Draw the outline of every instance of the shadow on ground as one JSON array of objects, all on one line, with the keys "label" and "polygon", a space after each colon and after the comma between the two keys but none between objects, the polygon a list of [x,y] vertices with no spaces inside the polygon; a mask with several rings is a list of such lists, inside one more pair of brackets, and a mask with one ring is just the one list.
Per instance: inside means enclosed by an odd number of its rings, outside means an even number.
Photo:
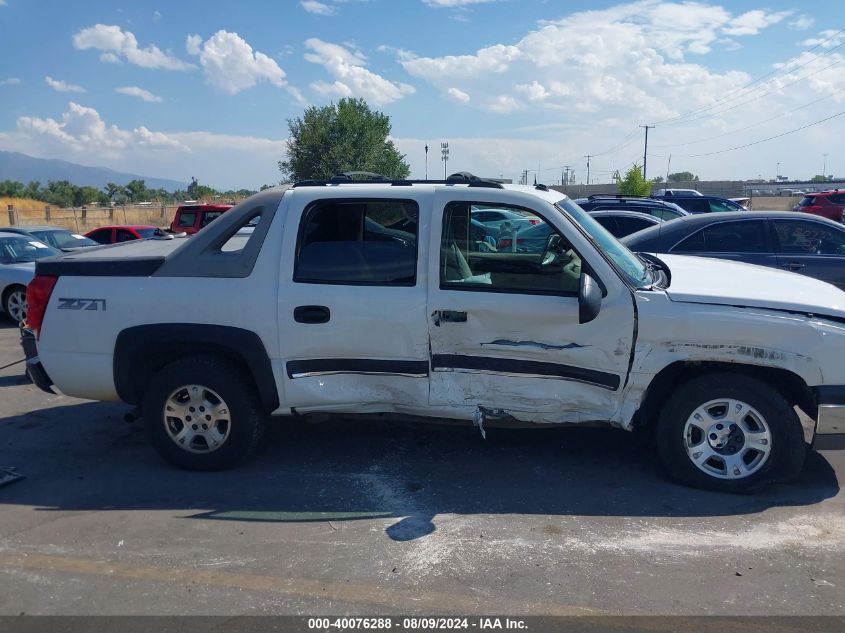
[{"label": "shadow on ground", "polygon": [[810,452],[802,476],[795,483],[774,485],[753,496],[736,496],[690,489],[670,482],[661,470],[648,436],[609,429],[553,428],[530,430],[489,429],[486,440],[472,427],[417,424],[386,415],[312,423],[305,418],[274,419],[258,456],[237,470],[218,473],[184,473],[164,463],[147,444],[141,423],[129,425],[121,419],[127,407],[105,403],[85,403],[37,411],[0,419],[0,466],[15,466],[27,479],[0,489],[0,503],[33,505],[43,510],[152,509],[198,510],[191,518],[199,520],[278,521],[345,521],[391,516],[400,519],[386,530],[390,539],[411,540],[434,531],[433,516],[444,513],[659,517],[705,517],[756,513],[775,506],[805,506],[835,496],[840,488],[833,467],[818,453]]}]

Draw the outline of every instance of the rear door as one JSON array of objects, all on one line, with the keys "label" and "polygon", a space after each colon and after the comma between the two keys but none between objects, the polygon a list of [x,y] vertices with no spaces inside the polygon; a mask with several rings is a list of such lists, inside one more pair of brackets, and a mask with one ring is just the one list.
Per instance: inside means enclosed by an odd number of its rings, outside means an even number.
[{"label": "rear door", "polygon": [[[428,211],[412,196],[387,199],[356,196],[354,191],[345,199],[321,199],[310,189],[293,192],[292,207],[305,210],[289,215],[284,229],[278,308],[280,353],[284,366],[285,404],[301,412],[353,408],[359,412],[397,410],[422,413],[428,404],[429,357],[425,294],[426,269],[418,266],[419,252],[425,252],[427,240],[418,227],[420,215],[424,218]],[[401,224],[402,230],[386,227]]]},{"label": "rear door", "polygon": [[788,219],[772,219],[771,223],[773,228],[772,232],[777,245],[779,267],[828,282],[845,290],[845,230],[820,221]]},{"label": "rear door", "polygon": [[[499,415],[534,422],[571,422],[609,419],[615,410],[627,372],[633,337],[633,304],[631,294],[605,262],[585,261],[580,253],[590,248],[587,241],[558,211],[538,199],[536,207],[512,208],[542,223],[550,221],[552,241],[517,241],[516,247],[489,251],[474,234],[469,223],[469,210],[473,205],[496,206],[475,189],[446,189],[438,193],[434,203],[432,245],[430,249],[428,310],[431,351],[431,404],[461,417]],[[582,271],[598,265],[607,293],[597,319],[579,325],[577,292]]]},{"label": "rear door", "polygon": [[766,220],[760,218],[752,220],[732,220],[711,224],[679,242],[670,249],[670,253],[719,258],[777,268],[779,262],[769,235]]}]

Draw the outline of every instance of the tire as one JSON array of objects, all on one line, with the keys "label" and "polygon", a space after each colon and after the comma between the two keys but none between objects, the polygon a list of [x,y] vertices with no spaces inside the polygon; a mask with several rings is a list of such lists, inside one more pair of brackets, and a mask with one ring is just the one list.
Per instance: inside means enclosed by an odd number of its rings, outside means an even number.
[{"label": "tire", "polygon": [[678,388],[667,401],[659,416],[656,432],[657,447],[663,466],[671,477],[690,486],[723,492],[742,493],[754,492],[768,483],[793,479],[800,473],[806,453],[803,430],[795,410],[778,391],[758,379],[739,373],[724,372],[704,375],[690,380]]},{"label": "tire", "polygon": [[259,399],[253,384],[236,367],[222,359],[205,356],[196,356],[177,360],[166,366],[153,376],[144,395],[142,406],[142,412],[147,435],[150,442],[163,458],[172,464],[187,470],[223,470],[240,464],[256,450],[263,432],[265,416],[259,405]]},{"label": "tire", "polygon": [[26,287],[19,285],[15,285],[8,288],[3,295],[3,309],[7,316],[15,323],[20,323],[26,316]]}]

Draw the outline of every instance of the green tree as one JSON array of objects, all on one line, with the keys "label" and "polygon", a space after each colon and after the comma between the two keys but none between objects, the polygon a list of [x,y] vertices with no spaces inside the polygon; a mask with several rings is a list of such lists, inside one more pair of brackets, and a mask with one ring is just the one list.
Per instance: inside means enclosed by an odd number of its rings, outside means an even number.
[{"label": "green tree", "polygon": [[18,181],[6,180],[1,182],[0,183],[0,196],[16,198],[20,198],[24,197],[25,189],[24,184]]},{"label": "green tree", "polygon": [[34,199],[40,199],[43,194],[41,189],[40,182],[36,181],[30,181],[26,186],[24,190],[24,197]]},{"label": "green tree", "polygon": [[59,207],[69,207],[73,206],[75,197],[75,191],[76,187],[66,180],[60,181],[49,181],[43,195],[43,199],[50,204]]},{"label": "green tree", "polygon": [[687,171],[678,172],[668,175],[667,182],[684,182],[697,181],[699,180],[698,176],[692,173]]},{"label": "green tree", "polygon": [[833,178],[829,176],[823,175],[814,175],[810,180],[810,182],[816,183],[820,183],[829,182],[833,180]]},{"label": "green tree", "polygon": [[144,179],[133,179],[125,187],[126,193],[129,199],[133,202],[146,201],[148,194]]},{"label": "green tree", "polygon": [[625,195],[640,196],[648,196],[651,192],[652,183],[643,178],[641,166],[635,163],[625,174],[624,178],[618,184],[619,192]]},{"label": "green tree", "polygon": [[288,120],[290,135],[287,145],[287,158],[278,162],[280,170],[288,180],[325,179],[347,171],[365,171],[374,172],[390,178],[399,179],[407,177],[410,172],[409,166],[388,136],[391,130],[390,117],[371,109],[363,99],[342,98],[337,104],[333,103],[320,108],[313,106],[306,109],[302,117]]},{"label": "green tree", "polygon": [[658,184],[662,183],[664,179],[663,178],[662,176],[658,176],[653,178],[652,177],[651,182],[654,184]]},{"label": "green tree", "polygon": [[206,185],[197,185],[193,192],[194,199],[199,200],[207,200],[214,197],[218,193],[213,188]]},{"label": "green tree", "polygon": [[109,201],[113,201],[115,197],[119,194],[124,193],[124,187],[112,182],[108,182],[103,188],[106,193],[108,197]]}]

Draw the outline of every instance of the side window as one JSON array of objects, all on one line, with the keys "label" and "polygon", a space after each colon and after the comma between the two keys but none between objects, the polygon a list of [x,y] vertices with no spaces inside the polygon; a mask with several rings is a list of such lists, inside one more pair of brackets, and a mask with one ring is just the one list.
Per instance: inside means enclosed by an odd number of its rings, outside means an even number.
[{"label": "side window", "polygon": [[203,214],[200,223],[200,229],[208,225],[208,224],[222,215],[224,211],[208,211]]},{"label": "side window", "polygon": [[722,201],[714,200],[710,200],[709,203],[711,212],[727,212],[734,211],[738,210],[738,207],[730,205],[730,204]]},{"label": "side window", "polygon": [[648,227],[653,226],[653,222],[643,218],[621,217],[617,217],[618,233],[614,234],[617,237],[623,237]]},{"label": "side window", "polygon": [[116,242],[121,243],[119,242],[124,242],[136,240],[138,238],[134,234],[127,230],[123,229],[117,229]]},{"label": "side window", "polygon": [[671,220],[682,216],[677,210],[661,207],[654,207],[649,209],[650,215],[665,221]]},{"label": "side window", "polygon": [[469,203],[455,202],[447,205],[444,211],[441,240],[440,275],[441,288],[463,290],[467,289],[533,294],[577,294],[581,271],[581,259],[565,238],[537,215],[519,210],[530,222],[518,225],[505,221],[495,236],[489,228],[471,218]]},{"label": "side window", "polygon": [[674,252],[745,253],[759,253],[768,252],[765,236],[765,223],[761,220],[748,221],[722,222],[710,226],[689,237],[671,250]]},{"label": "side window", "polygon": [[418,206],[416,202],[405,200],[368,200],[338,201],[333,200],[315,203],[304,214],[300,227],[298,251],[293,280],[302,283],[314,283],[358,285],[414,286],[416,281]]},{"label": "side window", "polygon": [[798,220],[774,220],[773,225],[780,252],[791,254],[833,254],[838,255],[845,254],[845,232],[818,222],[814,222]]},{"label": "side window", "polygon": [[90,238],[101,244],[111,244],[111,236],[112,232],[111,229],[102,229],[104,230],[99,230],[91,234]]},{"label": "side window", "polygon": [[194,226],[196,219],[196,212],[183,212],[179,216],[177,227],[190,228]]},{"label": "side window", "polygon": [[616,237],[620,236],[619,235],[619,231],[616,220],[613,216],[592,216],[596,221],[610,233]]}]

